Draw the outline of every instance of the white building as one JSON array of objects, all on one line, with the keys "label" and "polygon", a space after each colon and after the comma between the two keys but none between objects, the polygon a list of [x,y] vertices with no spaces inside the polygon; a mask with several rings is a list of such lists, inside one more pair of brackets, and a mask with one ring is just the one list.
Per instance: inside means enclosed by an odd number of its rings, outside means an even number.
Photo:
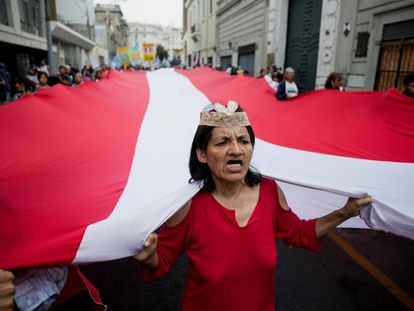
[{"label": "white building", "polygon": [[128,24],[129,28],[128,35],[128,47],[138,46],[142,53],[144,44],[154,44],[154,46],[162,45],[164,49],[168,51],[169,59],[171,62],[174,58],[178,59],[182,59],[183,42],[182,40],[181,29],[176,27],[170,26],[165,26],[153,24],[145,23],[134,22]]},{"label": "white building", "polygon": [[340,72],[345,76],[347,89],[363,90],[384,89],[394,86],[401,88],[403,76],[414,71],[414,0],[309,0],[305,1],[297,0],[269,0],[267,60],[274,60],[278,67],[285,67],[290,66],[296,68],[298,81],[307,90],[323,87],[326,77],[332,72]]},{"label": "white building", "polygon": [[183,21],[184,29],[184,52],[187,66],[206,65],[208,64],[214,67],[218,66],[217,53],[216,54],[217,20],[217,0],[184,0],[184,7]]}]

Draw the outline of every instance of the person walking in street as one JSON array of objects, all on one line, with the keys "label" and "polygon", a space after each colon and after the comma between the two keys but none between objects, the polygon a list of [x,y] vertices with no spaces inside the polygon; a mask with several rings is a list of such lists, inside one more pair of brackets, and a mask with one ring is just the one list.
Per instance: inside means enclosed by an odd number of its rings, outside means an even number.
[{"label": "person walking in street", "polygon": [[182,304],[182,310],[253,310],[270,311],[275,309],[274,273],[276,268],[277,254],[275,239],[283,239],[286,244],[318,251],[320,247],[320,238],[333,228],[350,218],[358,215],[363,206],[372,203],[372,198],[349,199],[344,207],[320,218],[309,220],[302,220],[297,217],[287,203],[284,193],[275,181],[263,177],[250,167],[255,141],[255,136],[246,113],[234,102],[229,102],[227,106],[216,104],[201,113],[200,122],[195,134],[190,153],[189,165],[192,182],[200,184],[201,190],[161,227],[159,234],[151,233],[144,244],[144,248],[135,258],[142,263],[140,273],[145,280],[152,280],[164,276],[184,251],[190,260],[187,283]]},{"label": "person walking in street", "polygon": [[289,67],[285,69],[284,78],[282,81],[278,86],[278,87],[277,91],[275,95],[278,100],[284,100],[291,99],[299,95],[299,88],[295,81],[295,71],[293,68]]}]

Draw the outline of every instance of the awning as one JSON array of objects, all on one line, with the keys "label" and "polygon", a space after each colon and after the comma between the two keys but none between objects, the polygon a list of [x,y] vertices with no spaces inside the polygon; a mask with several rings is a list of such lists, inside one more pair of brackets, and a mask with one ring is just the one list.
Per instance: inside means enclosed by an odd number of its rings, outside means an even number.
[{"label": "awning", "polygon": [[52,33],[53,37],[54,37],[61,40],[81,47],[87,50],[91,50],[96,44],[95,42],[84,36],[58,21],[51,21],[51,25]]}]

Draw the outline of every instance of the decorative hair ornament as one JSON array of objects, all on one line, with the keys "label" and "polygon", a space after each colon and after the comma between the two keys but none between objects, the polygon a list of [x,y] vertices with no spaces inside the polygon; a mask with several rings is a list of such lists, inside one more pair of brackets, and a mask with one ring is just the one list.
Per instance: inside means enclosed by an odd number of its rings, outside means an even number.
[{"label": "decorative hair ornament", "polygon": [[199,125],[202,125],[216,127],[225,127],[229,128],[234,127],[247,126],[251,125],[245,112],[236,112],[239,106],[235,101],[229,101],[226,106],[218,103],[205,107],[203,111],[200,115],[200,121]]}]

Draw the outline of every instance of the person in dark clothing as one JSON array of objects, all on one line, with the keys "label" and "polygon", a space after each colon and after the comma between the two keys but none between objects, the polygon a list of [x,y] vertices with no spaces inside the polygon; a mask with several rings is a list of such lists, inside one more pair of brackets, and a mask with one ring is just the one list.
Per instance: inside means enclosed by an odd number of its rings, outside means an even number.
[{"label": "person in dark clothing", "polygon": [[10,100],[11,86],[10,81],[11,83],[11,77],[9,72],[8,72],[4,63],[0,63],[0,104],[8,102]]},{"label": "person in dark clothing", "polygon": [[68,73],[67,74],[67,69],[65,66],[61,65],[60,67],[59,65],[59,74],[56,76],[59,78],[59,82],[65,85],[71,86],[72,84],[72,80]]}]

